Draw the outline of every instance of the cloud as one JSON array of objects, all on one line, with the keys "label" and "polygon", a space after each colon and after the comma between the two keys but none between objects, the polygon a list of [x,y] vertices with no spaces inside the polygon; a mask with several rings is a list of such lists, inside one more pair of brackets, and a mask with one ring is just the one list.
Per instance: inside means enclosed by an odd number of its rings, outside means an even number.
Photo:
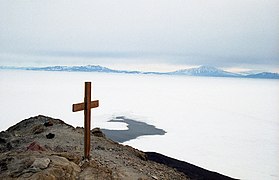
[{"label": "cloud", "polygon": [[108,0],[75,2],[63,1],[45,1],[41,2],[31,1],[2,1],[0,9],[0,52],[4,53],[27,54],[41,55],[43,57],[51,56],[76,57],[91,59],[103,58],[108,59],[117,58],[114,62],[126,60],[136,64],[139,59],[157,62],[165,62],[177,64],[210,64],[215,65],[258,64],[278,66],[279,57],[278,53],[279,45],[279,24],[277,12],[279,5],[278,0],[253,0],[214,0],[210,1],[202,0],[163,0],[159,2],[154,0],[121,0],[114,3]]}]

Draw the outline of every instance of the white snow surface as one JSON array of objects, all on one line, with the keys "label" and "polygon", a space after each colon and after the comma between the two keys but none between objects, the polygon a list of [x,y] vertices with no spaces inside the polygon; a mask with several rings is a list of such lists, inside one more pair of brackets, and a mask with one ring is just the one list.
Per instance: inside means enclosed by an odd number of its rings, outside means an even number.
[{"label": "white snow surface", "polygon": [[143,136],[124,143],[145,151],[155,151],[235,178],[256,180],[257,179],[279,179],[279,80],[240,79],[234,78],[187,77],[179,76],[114,74],[77,72],[10,71],[6,70],[0,70],[0,130],[5,130],[21,120],[41,114],[60,119],[74,126],[83,126],[83,112],[72,112],[72,104],[82,102],[84,95],[84,81],[92,81],[92,100],[98,99],[101,106],[92,110],[92,127],[98,127],[110,129],[127,129],[127,123],[106,122],[118,116],[123,116],[148,123],[168,132],[163,136]]}]

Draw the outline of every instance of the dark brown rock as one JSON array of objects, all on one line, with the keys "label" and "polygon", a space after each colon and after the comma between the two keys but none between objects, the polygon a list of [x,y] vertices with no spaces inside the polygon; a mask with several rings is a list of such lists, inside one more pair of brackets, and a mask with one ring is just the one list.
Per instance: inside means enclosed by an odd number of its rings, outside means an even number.
[{"label": "dark brown rock", "polygon": [[55,136],[55,134],[51,133],[50,133],[46,135],[46,138],[49,139],[53,139]]},{"label": "dark brown rock", "polygon": [[34,126],[32,129],[33,134],[39,134],[43,132],[44,132],[45,129],[43,125],[39,124],[39,125]]},{"label": "dark brown rock", "polygon": [[99,129],[101,128],[95,128],[91,130],[91,133],[95,136],[100,137],[104,137],[105,139],[105,134]]},{"label": "dark brown rock", "polygon": [[46,127],[54,126],[53,125],[53,124],[52,120],[50,120],[44,123],[45,128]]}]

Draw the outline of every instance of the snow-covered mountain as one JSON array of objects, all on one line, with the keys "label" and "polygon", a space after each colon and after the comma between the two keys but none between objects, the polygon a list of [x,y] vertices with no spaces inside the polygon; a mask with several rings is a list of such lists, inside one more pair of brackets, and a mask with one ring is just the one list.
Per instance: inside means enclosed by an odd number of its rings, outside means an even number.
[{"label": "snow-covered mountain", "polygon": [[57,66],[39,67],[35,67],[25,68],[25,70],[29,70],[44,71],[60,71],[77,72],[96,72],[113,73],[121,73],[136,74],[140,74],[144,72],[136,71],[118,70],[114,70],[109,68],[97,65],[88,65],[86,66]]},{"label": "snow-covered mountain", "polygon": [[201,66],[197,68],[194,68],[179,70],[171,72],[146,72],[138,71],[120,70],[116,70],[101,66],[97,65],[89,65],[85,66],[59,66],[37,67],[24,67],[0,66],[0,70],[3,69],[25,70],[44,71],[58,71],[79,72],[92,72],[113,73],[138,74],[146,74],[167,75],[174,75],[195,76],[220,77],[227,77],[248,78],[252,78],[273,79],[279,79],[279,74],[277,73],[265,72],[249,74],[238,73],[234,73],[222,70],[214,67],[208,66]]},{"label": "snow-covered mountain", "polygon": [[249,78],[254,78],[269,79],[279,79],[279,74],[277,73],[265,72],[261,72],[263,73],[251,74],[244,77]]},{"label": "snow-covered mountain", "polygon": [[102,66],[96,65],[98,66],[92,65],[88,65],[86,66],[57,66],[39,67],[34,67],[26,68],[26,70],[30,70],[45,71],[71,71],[88,72],[115,72],[118,70],[113,70]]},{"label": "snow-covered mountain", "polygon": [[246,71],[242,71],[237,73],[240,74],[244,76],[255,74],[261,73],[264,71],[260,70],[250,70]]},{"label": "snow-covered mountain", "polygon": [[197,68],[195,68],[185,69],[172,72],[170,73],[173,74],[180,75],[197,76],[203,76],[220,77],[239,77],[242,75],[238,74],[229,72],[209,66],[201,66]]}]

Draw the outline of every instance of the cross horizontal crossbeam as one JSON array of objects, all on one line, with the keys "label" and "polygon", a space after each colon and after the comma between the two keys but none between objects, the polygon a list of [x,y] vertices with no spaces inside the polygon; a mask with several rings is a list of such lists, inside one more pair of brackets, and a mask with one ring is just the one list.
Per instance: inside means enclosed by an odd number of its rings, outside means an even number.
[{"label": "cross horizontal crossbeam", "polygon": [[[74,112],[85,110],[85,104],[83,103],[76,103],[78,104],[73,104],[72,109],[73,113]],[[90,108],[94,108],[99,107],[99,100],[94,100],[96,101],[92,101],[90,104]]]}]

